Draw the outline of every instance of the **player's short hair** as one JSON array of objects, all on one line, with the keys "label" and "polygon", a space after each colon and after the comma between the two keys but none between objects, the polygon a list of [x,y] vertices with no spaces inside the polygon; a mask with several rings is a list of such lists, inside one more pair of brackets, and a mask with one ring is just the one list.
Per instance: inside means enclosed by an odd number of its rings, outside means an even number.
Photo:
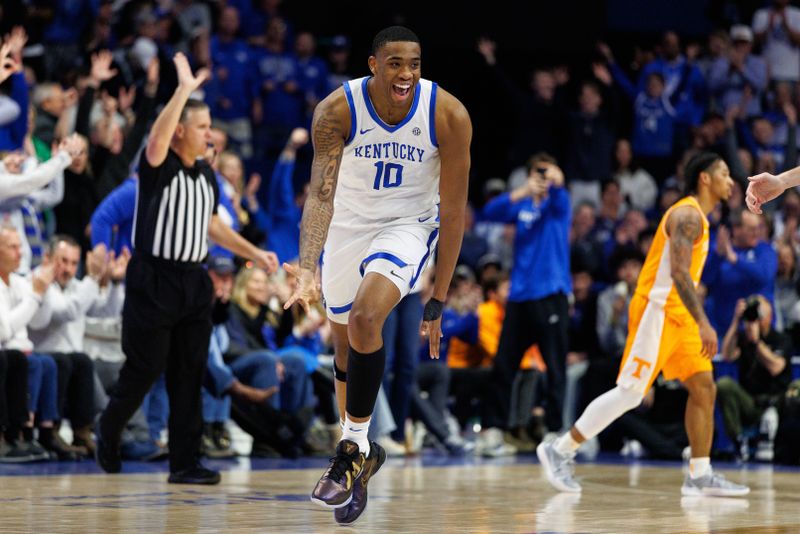
[{"label": "player's short hair", "polygon": [[403,26],[390,26],[380,31],[373,40],[371,54],[376,57],[378,50],[388,43],[393,42],[414,42],[420,44],[420,41],[417,35],[409,29]]},{"label": "player's short hair", "polygon": [[192,111],[204,109],[208,109],[208,105],[204,102],[198,99],[193,98],[189,98],[182,109],[179,119],[179,122],[184,122],[187,118],[190,111]]},{"label": "player's short hair", "polygon": [[716,163],[722,159],[718,154],[706,151],[702,151],[692,156],[687,163],[684,170],[685,186],[685,194],[691,194],[696,193],[698,187],[700,174],[703,172],[708,172]]}]

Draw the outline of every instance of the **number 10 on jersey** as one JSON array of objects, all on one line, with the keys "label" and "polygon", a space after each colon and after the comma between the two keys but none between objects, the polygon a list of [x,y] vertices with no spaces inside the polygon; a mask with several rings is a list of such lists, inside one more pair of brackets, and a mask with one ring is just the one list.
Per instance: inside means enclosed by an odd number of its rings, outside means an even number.
[{"label": "number 10 on jersey", "polygon": [[375,190],[379,190],[382,188],[391,188],[400,186],[402,182],[402,176],[403,166],[395,163],[387,163],[380,161],[374,164],[376,168],[376,175],[374,180],[373,189]]}]

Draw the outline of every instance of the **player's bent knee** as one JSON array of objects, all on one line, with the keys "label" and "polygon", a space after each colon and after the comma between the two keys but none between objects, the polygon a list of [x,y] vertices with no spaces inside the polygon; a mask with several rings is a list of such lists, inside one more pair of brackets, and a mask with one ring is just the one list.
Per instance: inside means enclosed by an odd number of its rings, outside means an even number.
[{"label": "player's bent knee", "polygon": [[354,307],[350,312],[348,328],[348,333],[352,339],[353,333],[357,336],[368,336],[376,333],[380,333],[382,329],[382,320],[377,312],[366,307]]},{"label": "player's bent knee", "polygon": [[618,393],[617,394],[621,404],[628,411],[637,408],[641,403],[643,399],[643,394],[631,388],[626,388],[619,386],[616,389]]}]

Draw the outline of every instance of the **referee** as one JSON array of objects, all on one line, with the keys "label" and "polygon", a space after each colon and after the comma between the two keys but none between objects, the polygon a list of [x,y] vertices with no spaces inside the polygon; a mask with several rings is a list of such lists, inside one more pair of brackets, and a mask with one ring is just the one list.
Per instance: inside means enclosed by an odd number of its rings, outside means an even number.
[{"label": "referee", "polygon": [[273,253],[259,250],[227,226],[217,215],[219,193],[215,175],[208,163],[202,159],[210,139],[211,118],[206,104],[188,97],[207,79],[208,72],[204,69],[193,75],[185,56],[179,53],[173,58],[178,78],[178,88],[152,126],[148,143],[139,163],[139,176],[133,239],[134,251],[127,270],[122,329],[122,344],[126,360],[108,404],[97,425],[97,462],[105,472],[116,473],[122,469],[119,448],[122,429],[159,376],[165,372],[170,405],[169,440],[170,483],[215,484],[220,480],[219,473],[205,468],[198,462],[202,428],[201,385],[206,366],[211,328],[212,284],[202,263],[208,252],[207,237],[238,255],[250,259],[270,273],[277,269],[277,258]]}]

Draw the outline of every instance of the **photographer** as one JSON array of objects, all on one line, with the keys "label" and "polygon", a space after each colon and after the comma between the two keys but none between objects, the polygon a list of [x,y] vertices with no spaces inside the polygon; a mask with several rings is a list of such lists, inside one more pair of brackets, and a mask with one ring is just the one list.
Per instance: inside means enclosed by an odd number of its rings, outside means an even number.
[{"label": "photographer", "polygon": [[564,175],[553,158],[545,154],[536,154],[528,162],[528,182],[513,191],[494,198],[483,208],[486,219],[515,224],[514,259],[511,275],[511,287],[494,365],[493,379],[495,420],[484,423],[488,428],[505,427],[508,422],[512,387],[524,353],[533,343],[537,343],[547,367],[546,422],[550,431],[558,431],[562,425],[562,410],[565,394],[568,314],[569,308],[567,297],[571,290],[568,238],[571,218],[570,199],[564,187]]},{"label": "photographer", "polygon": [[[728,436],[738,444],[742,461],[750,455],[746,439],[742,433],[743,427],[758,423],[766,409],[777,404],[784,394],[791,380],[789,338],[771,328],[773,311],[768,301],[762,295],[754,295],[737,301],[732,322],[723,340],[721,353],[726,361],[737,361],[739,377],[738,382],[729,377],[721,377],[718,382],[718,403],[722,412],[725,429]],[[770,446],[777,429],[777,421],[773,421],[765,430]]]}]

